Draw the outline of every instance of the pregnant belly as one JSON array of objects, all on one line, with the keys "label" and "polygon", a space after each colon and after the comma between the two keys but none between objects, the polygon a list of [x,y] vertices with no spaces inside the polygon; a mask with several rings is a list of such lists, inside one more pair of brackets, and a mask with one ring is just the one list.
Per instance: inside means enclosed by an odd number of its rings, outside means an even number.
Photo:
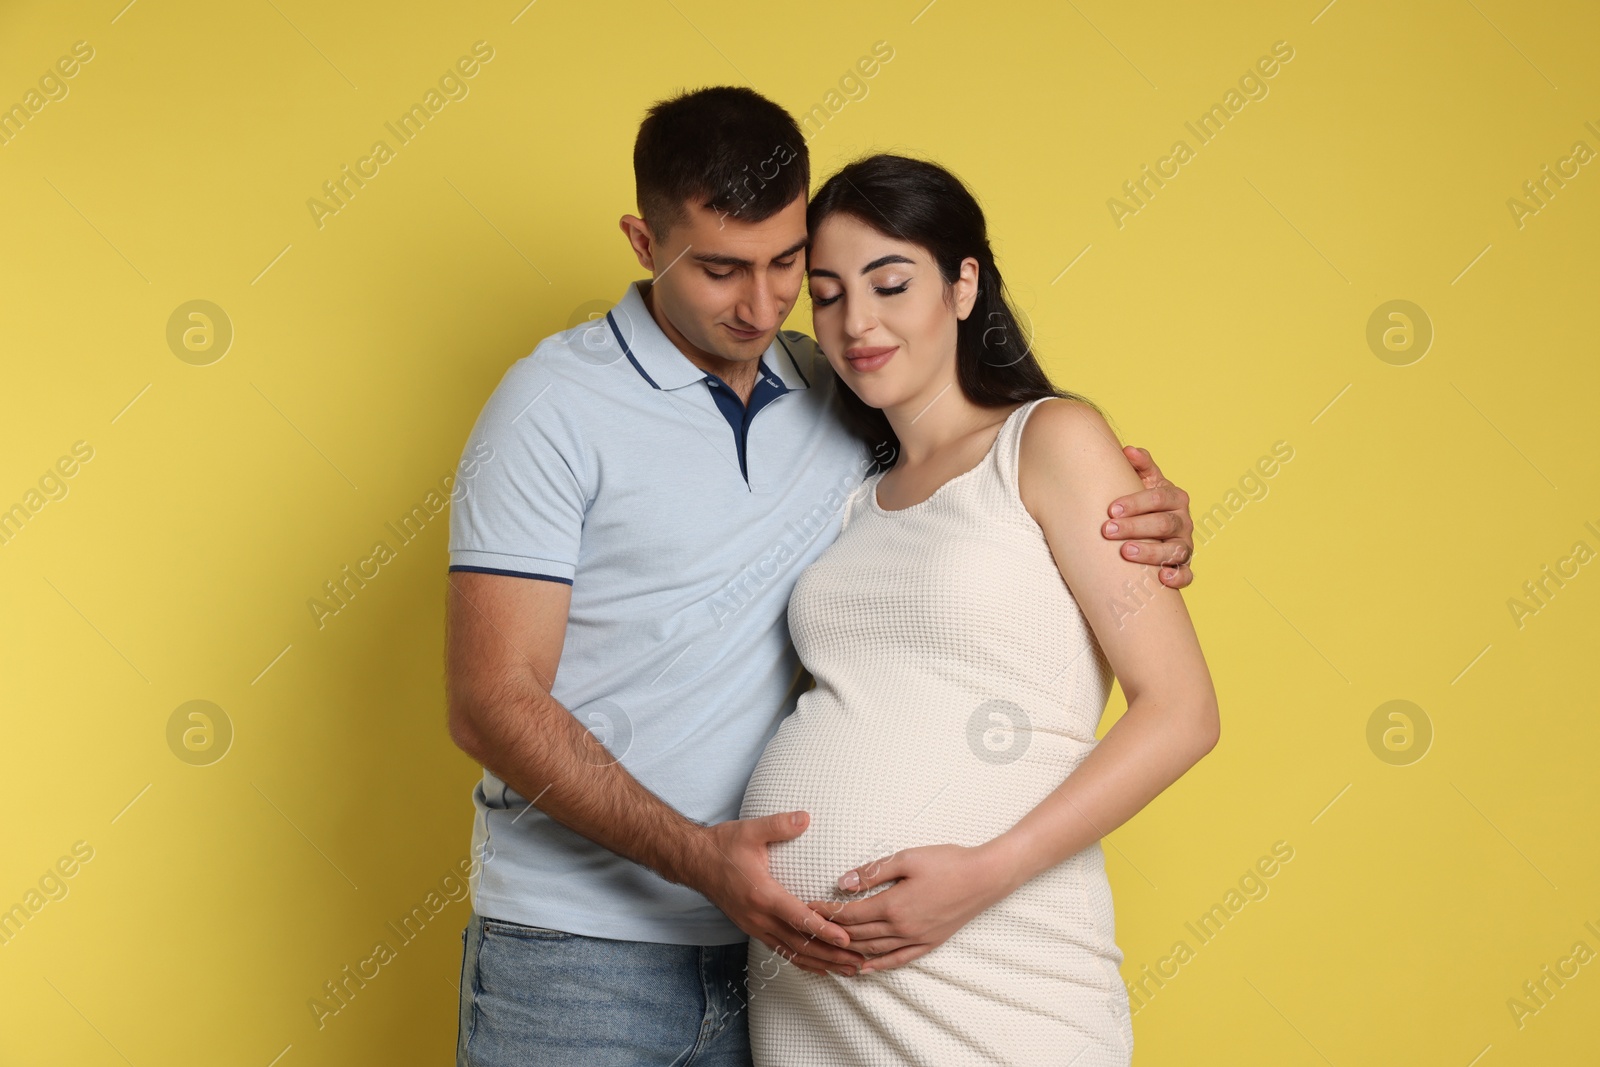
[{"label": "pregnant belly", "polygon": [[904,849],[934,844],[979,845],[1003,833],[1053,790],[1092,747],[1060,732],[1033,728],[1023,742],[1015,738],[995,746],[971,728],[973,702],[959,697],[943,701],[923,694],[908,708],[878,707],[872,716],[855,714],[813,689],[779,728],[753,772],[740,809],[743,819],[802,809],[810,814],[809,826],[798,838],[769,845],[769,867],[776,881],[802,900],[841,901],[869,896],[887,886],[861,893],[841,893],[836,879],[850,869]]}]

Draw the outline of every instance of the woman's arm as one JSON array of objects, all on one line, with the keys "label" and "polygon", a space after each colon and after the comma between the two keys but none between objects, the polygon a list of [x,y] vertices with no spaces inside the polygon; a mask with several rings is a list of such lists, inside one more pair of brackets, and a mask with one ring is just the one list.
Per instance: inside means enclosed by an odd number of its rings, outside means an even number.
[{"label": "woman's arm", "polygon": [[1180,592],[1160,582],[1154,566],[1140,566],[1133,582],[1119,545],[1101,536],[1101,502],[1140,488],[1140,479],[1102,417],[1089,406],[1062,398],[1040,404],[1028,417],[1018,457],[1021,498],[1043,531],[1058,568],[1100,644],[1128,700],[1128,710],[1066,780],[1006,832],[978,847],[939,845],[907,849],[845,873],[839,888],[864,890],[897,879],[902,883],[874,896],[844,904],[808,903],[851,933],[851,948],[870,957],[864,970],[889,970],[931,951],[982,910],[1115,829],[1148,804],[1216,745],[1220,729],[1215,691]]},{"label": "woman's arm", "polygon": [[992,841],[991,857],[1010,872],[1011,890],[1078,852],[1131,818],[1216,746],[1220,731],[1217,697],[1181,593],[1159,582],[1154,567],[1141,567],[1142,579],[1130,584],[1125,559],[1099,535],[1099,501],[1136,489],[1141,483],[1105,420],[1091,408],[1074,400],[1044,401],[1029,415],[1020,446],[1019,487],[1024,502],[1043,530],[1058,567],[1107,658],[1128,701],[1128,710],[1065,782],[1008,831]]}]

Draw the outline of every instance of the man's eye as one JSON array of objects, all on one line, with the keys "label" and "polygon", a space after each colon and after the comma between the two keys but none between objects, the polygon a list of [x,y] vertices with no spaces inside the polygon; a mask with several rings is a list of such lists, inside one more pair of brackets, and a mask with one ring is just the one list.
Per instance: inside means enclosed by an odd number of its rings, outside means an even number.
[{"label": "man's eye", "polygon": [[731,271],[720,273],[706,269],[705,272],[709,277],[716,279],[725,279],[731,276],[733,272]]},{"label": "man's eye", "polygon": [[776,266],[786,270],[795,266],[798,261],[796,257],[792,257],[786,261],[774,261]]}]

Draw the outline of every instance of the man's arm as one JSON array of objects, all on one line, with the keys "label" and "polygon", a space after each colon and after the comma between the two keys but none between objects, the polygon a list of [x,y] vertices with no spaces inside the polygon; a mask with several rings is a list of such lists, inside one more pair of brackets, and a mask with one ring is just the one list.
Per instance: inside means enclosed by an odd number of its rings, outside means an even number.
[{"label": "man's arm", "polygon": [[1193,524],[1190,514],[1188,494],[1165,477],[1146,450],[1129,445],[1121,448],[1139,476],[1144,489],[1116,498],[1107,507],[1108,519],[1101,524],[1102,535],[1107,539],[1128,541],[1121,549],[1122,558],[1138,564],[1158,566],[1158,581],[1167,588],[1180,589],[1192,584]]},{"label": "man's arm", "polygon": [[566,583],[465,571],[449,572],[446,617],[446,681],[449,729],[453,742],[559,823],[670,880],[699,890],[744,931],[808,970],[852,973],[864,958],[824,942],[847,945],[849,935],[782,889],[767,870],[766,844],[799,836],[805,824],[793,825],[790,812],[705,826],[687,819],[636,780],[577,719],[550,694],[565,635],[572,588]]}]

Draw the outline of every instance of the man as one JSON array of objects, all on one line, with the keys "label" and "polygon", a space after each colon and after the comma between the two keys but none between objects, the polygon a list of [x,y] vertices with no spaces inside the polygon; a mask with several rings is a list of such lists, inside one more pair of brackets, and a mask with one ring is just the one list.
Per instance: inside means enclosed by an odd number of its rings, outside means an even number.
[{"label": "man", "polygon": [[[788,113],[748,89],[720,87],[682,95],[651,108],[634,145],[639,215],[619,220],[649,281],[632,283],[603,320],[553,335],[508,370],[479,416],[466,449],[483,460],[451,509],[447,682],[451,738],[485,767],[475,792],[473,913],[463,936],[458,1064],[749,1064],[744,1006],[747,939],[755,936],[800,967],[851,975],[864,957],[848,949],[848,933],[789,894],[767,873],[766,845],[804,833],[804,815],[738,820],[743,789],[763,748],[808,682],[788,641],[785,609],[795,578],[837,535],[842,502],[883,457],[845,431],[833,398],[842,387],[810,337],[780,329],[804,280],[809,162],[802,134]],[[1117,501],[1116,537],[1175,588],[1191,581],[1187,495],[1164,479],[1145,454],[1128,450],[1148,489]]]}]

